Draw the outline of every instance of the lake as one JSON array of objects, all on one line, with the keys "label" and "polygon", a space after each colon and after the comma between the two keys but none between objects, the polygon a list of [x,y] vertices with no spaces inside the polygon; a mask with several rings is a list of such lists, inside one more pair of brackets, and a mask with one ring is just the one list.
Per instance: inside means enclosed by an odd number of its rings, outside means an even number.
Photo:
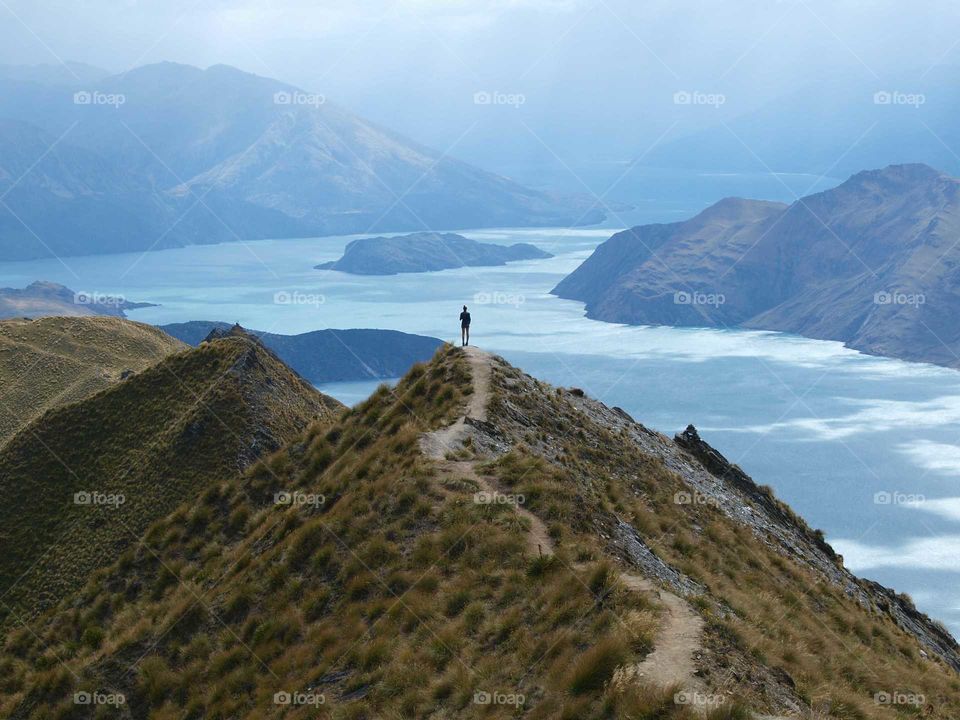
[{"label": "lake", "polygon": [[[385,327],[459,341],[458,315],[462,304],[471,305],[474,344],[498,353],[526,371],[552,383],[579,387],[607,404],[621,406],[641,422],[669,434],[695,423],[703,437],[762,484],[768,484],[814,526],[822,529],[853,570],[911,595],[921,608],[960,631],[960,372],[935,367],[866,356],[831,343],[774,333],[620,326],[584,319],[582,304],[549,296],[549,290],[613,232],[608,229],[465,230],[467,237],[495,243],[530,242],[556,255],[552,259],[521,262],[498,268],[470,268],[419,275],[364,277],[312,269],[315,264],[337,258],[351,237],[246,242],[135,254],[0,264],[0,284],[19,287],[38,279],[58,281],[78,291],[125,295],[127,299],[161,304],[131,313],[131,318],[157,324],[193,320],[222,320],[269,332],[296,333],[322,328]],[[377,383],[340,383],[322,388],[350,404],[362,400]]]}]

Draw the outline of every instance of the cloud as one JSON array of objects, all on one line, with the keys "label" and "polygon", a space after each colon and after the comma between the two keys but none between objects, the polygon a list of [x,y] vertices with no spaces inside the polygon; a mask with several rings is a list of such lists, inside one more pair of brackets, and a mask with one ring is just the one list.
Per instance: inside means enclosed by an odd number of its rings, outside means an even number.
[{"label": "cloud", "polygon": [[921,501],[904,503],[904,506],[914,509],[934,514],[946,519],[953,521],[960,522],[960,497],[954,497],[952,498],[926,499]]},{"label": "cloud", "polygon": [[[805,435],[814,440],[840,440],[866,433],[874,434],[909,427],[915,430],[945,427],[960,424],[960,395],[944,395],[933,399],[918,401],[906,401],[879,399],[844,400],[860,408],[847,414],[828,417],[799,418],[770,424],[742,427],[739,431],[766,434],[783,430]],[[921,440],[914,443],[902,443],[897,449],[922,467],[944,473],[960,473],[960,447]],[[918,367],[920,373],[926,368]]]},{"label": "cloud", "polygon": [[951,535],[934,538],[912,539],[901,545],[893,547],[869,545],[856,540],[840,539],[831,539],[831,544],[844,558],[844,565],[856,572],[880,568],[920,569],[960,573],[960,535]]},{"label": "cloud", "polygon": [[947,475],[955,475],[960,476],[960,446],[942,443],[922,439],[911,443],[904,443],[898,446],[897,450],[911,459],[916,465],[929,471]]}]

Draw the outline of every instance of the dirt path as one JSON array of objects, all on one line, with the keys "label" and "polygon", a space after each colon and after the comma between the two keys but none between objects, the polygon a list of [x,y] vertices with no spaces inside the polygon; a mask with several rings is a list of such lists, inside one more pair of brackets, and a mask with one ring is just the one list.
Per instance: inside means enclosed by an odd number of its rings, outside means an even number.
[{"label": "dirt path", "polygon": [[[425,455],[436,461],[443,474],[469,480],[477,486],[479,492],[507,494],[492,479],[479,474],[476,461],[447,459],[447,455],[459,451],[469,434],[466,418],[482,421],[487,420],[487,408],[490,398],[491,372],[491,355],[469,345],[464,349],[470,367],[473,384],[473,392],[469,399],[464,415],[449,426],[425,435],[421,439],[421,448]],[[554,547],[545,524],[534,514],[520,505],[513,505],[527,527],[527,552],[530,556],[553,555]]]},{"label": "dirt path", "polygon": [[[704,685],[696,676],[695,657],[702,648],[701,639],[704,622],[685,600],[661,588],[642,576],[624,572],[620,577],[625,588],[657,597],[665,610],[662,625],[657,634],[654,650],[642,662],[618,669],[614,676],[614,683],[637,681],[663,687],[676,686],[689,692],[703,691]],[[478,471],[476,461],[447,459],[449,455],[461,450],[469,434],[466,418],[485,421],[490,397],[491,375],[491,355],[472,347],[465,348],[472,376],[474,389],[463,416],[449,426],[425,435],[421,439],[421,451],[437,463],[442,474],[469,480],[484,492],[502,492],[493,479],[484,476]],[[520,505],[513,505],[527,527],[527,553],[532,557],[554,554],[554,545],[545,525],[539,517]]]},{"label": "dirt path", "polygon": [[487,418],[487,406],[490,397],[491,355],[469,346],[464,348],[472,376],[474,391],[468,402],[465,414],[450,426],[424,435],[421,439],[421,449],[426,456],[438,461],[444,461],[448,453],[453,453],[460,449],[468,436],[468,431],[465,421],[467,417],[484,422]]},{"label": "dirt path", "polygon": [[614,677],[614,682],[640,681],[644,683],[661,687],[677,686],[686,691],[703,691],[704,685],[696,676],[696,656],[702,649],[703,620],[684,599],[659,587],[646,578],[625,572],[621,577],[623,584],[631,590],[655,595],[665,609],[663,621],[654,642],[654,649],[642,662],[619,669]]}]

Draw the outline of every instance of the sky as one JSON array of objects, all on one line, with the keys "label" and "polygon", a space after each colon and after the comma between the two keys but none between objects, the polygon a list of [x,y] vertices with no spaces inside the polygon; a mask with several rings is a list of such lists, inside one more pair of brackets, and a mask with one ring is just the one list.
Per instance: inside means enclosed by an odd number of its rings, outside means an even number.
[{"label": "sky", "polygon": [[[422,143],[505,174],[522,173],[525,166],[583,167],[588,162],[622,162],[642,156],[657,144],[747,112],[804,87],[839,78],[883,88],[904,88],[937,65],[960,65],[960,3],[949,0],[417,0],[0,0],[0,62],[18,64],[82,61],[116,72],[163,59],[201,66],[223,63],[297,84]],[[686,93],[693,101],[677,105],[677,93]]]}]

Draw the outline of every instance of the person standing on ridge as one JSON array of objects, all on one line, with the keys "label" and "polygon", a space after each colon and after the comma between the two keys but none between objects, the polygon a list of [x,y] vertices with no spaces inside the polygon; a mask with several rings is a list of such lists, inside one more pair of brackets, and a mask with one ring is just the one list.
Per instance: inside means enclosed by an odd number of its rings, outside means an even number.
[{"label": "person standing on ridge", "polygon": [[465,304],[460,315],[461,329],[461,334],[462,346],[465,346],[469,344],[469,339],[471,316]]}]

